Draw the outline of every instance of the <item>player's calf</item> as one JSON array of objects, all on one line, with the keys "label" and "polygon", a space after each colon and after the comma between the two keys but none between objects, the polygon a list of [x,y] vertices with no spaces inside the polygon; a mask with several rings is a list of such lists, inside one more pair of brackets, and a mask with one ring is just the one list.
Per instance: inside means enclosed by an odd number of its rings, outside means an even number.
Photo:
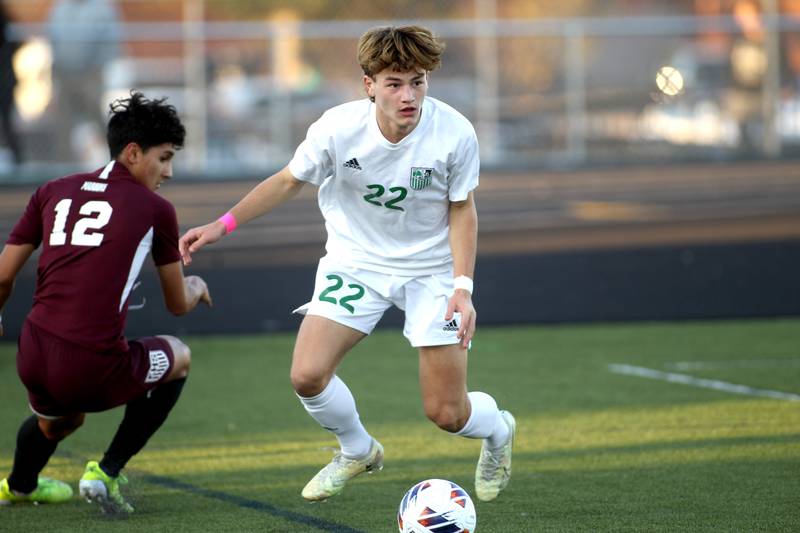
[{"label": "player's calf", "polygon": [[148,393],[132,401],[127,404],[124,417],[113,439],[100,464],[104,472],[113,477],[117,476],[131,458],[143,448],[149,439],[161,426],[176,403],[182,391],[187,378],[182,378],[163,383]]}]

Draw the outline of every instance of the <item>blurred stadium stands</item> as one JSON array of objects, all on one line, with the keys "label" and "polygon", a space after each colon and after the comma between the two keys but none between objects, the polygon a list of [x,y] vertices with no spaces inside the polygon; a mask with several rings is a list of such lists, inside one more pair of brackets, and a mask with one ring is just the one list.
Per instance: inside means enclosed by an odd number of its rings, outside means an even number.
[{"label": "blurred stadium stands", "polygon": [[[110,42],[92,41],[112,38],[88,23],[72,39],[90,41],[98,50],[119,45],[121,53],[105,65],[97,111],[103,113],[109,101],[135,87],[153,95],[168,95],[191,126],[182,171],[196,178],[220,179],[261,176],[285,164],[308,126],[326,107],[362,96],[354,42],[365,29],[377,24],[420,22],[433,28],[449,45],[443,67],[431,77],[431,94],[448,101],[474,121],[480,136],[483,162],[487,168],[522,169],[687,160],[794,157],[800,150],[800,2],[794,0],[711,2],[707,0],[663,2],[638,0],[554,2],[491,1],[445,2],[355,2],[252,2],[229,0],[109,0],[119,14],[119,35]],[[98,164],[104,155],[101,137],[76,116],[73,132],[59,131],[53,117],[66,104],[53,75],[48,21],[52,0],[5,0],[13,22],[8,37],[22,45],[16,55],[18,124],[27,162],[16,169],[0,156],[0,181],[40,181],[58,172],[58,166]],[[673,97],[660,91],[654,82],[658,68],[670,64],[679,70],[685,81],[683,90]],[[72,135],[72,152],[53,151],[55,136]]]}]

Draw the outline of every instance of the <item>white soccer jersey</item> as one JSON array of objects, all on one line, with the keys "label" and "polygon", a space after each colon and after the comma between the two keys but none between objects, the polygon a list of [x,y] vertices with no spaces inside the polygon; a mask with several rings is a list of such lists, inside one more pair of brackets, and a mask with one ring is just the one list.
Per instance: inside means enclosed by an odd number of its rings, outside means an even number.
[{"label": "white soccer jersey", "polygon": [[329,257],[348,265],[384,273],[413,276],[449,271],[452,267],[452,256],[448,239],[449,226],[448,217],[449,201],[463,201],[478,184],[479,160],[477,139],[471,123],[453,108],[431,97],[425,97],[420,121],[412,132],[398,143],[391,143],[381,133],[376,121],[376,106],[367,99],[347,103],[328,110],[309,128],[306,139],[301,143],[289,165],[290,172],[298,179],[319,186],[318,201],[325,220],[328,237],[326,248]]}]

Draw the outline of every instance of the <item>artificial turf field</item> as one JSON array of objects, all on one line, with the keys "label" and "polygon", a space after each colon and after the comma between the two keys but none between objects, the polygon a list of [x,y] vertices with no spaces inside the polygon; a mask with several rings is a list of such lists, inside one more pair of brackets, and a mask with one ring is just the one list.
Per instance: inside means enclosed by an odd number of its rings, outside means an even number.
[{"label": "artificial turf field", "polygon": [[[800,319],[745,321],[480,328],[470,356],[470,390],[486,390],[517,417],[518,427],[511,484],[494,503],[476,502],[479,533],[558,531],[800,531]],[[339,373],[354,391],[365,426],[386,446],[385,468],[380,474],[356,477],[340,495],[324,503],[308,504],[298,494],[307,480],[330,459],[335,442],[305,413],[289,387],[288,372],[293,334],[186,338],[193,350],[192,372],[182,398],[164,426],[126,469],[130,482],[123,489],[137,509],[129,518],[109,518],[79,499],[59,506],[20,505],[0,509],[0,531],[140,531],[393,532],[397,505],[407,488],[423,478],[440,477],[460,483],[474,498],[473,476],[480,443],[446,435],[424,419],[417,387],[416,355],[397,330],[382,330],[365,340],[349,355]],[[43,474],[69,481],[76,490],[86,460],[99,459],[123,413],[118,410],[88,416],[83,428],[63,442]],[[9,472],[18,424],[29,414],[24,391],[15,374],[15,344],[6,341],[0,345],[0,477]],[[634,366],[652,378],[612,372],[611,364]],[[726,392],[725,383],[748,386]],[[790,393],[770,399],[772,392]]]}]

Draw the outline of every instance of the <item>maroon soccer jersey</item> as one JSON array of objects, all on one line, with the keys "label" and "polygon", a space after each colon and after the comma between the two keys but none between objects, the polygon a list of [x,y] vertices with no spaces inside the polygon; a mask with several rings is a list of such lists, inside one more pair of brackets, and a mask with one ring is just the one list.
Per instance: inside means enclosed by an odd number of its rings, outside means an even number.
[{"label": "maroon soccer jersey", "polygon": [[166,200],[135,180],[124,165],[114,162],[92,173],[72,175],[46,183],[34,193],[23,215],[12,231],[7,243],[43,245],[38,267],[36,291],[29,319],[42,329],[76,344],[98,351],[128,349],[124,334],[128,299],[145,258],[151,253],[157,266],[179,261],[178,228],[174,207]]}]

